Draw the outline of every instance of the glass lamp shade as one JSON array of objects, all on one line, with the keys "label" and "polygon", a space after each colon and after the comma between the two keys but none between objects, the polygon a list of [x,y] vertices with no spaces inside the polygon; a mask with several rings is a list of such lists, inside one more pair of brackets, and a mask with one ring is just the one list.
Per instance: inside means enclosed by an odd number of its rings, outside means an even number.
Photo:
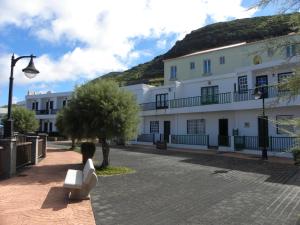
[{"label": "glass lamp shade", "polygon": [[262,97],[262,92],[258,90],[256,92],[255,90],[254,97],[256,100],[258,99],[261,99]]},{"label": "glass lamp shade", "polygon": [[33,58],[31,58],[29,63],[27,67],[22,70],[24,72],[25,76],[29,78],[30,79],[35,77],[39,72],[35,67],[34,65]]}]

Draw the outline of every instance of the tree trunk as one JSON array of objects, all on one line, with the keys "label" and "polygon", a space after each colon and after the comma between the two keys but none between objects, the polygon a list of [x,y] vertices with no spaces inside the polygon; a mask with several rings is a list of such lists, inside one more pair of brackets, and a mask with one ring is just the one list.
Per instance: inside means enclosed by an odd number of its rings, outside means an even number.
[{"label": "tree trunk", "polygon": [[71,138],[72,140],[71,149],[75,149],[76,145],[75,147],[75,138]]},{"label": "tree trunk", "polygon": [[109,166],[109,153],[110,149],[108,144],[105,138],[104,140],[103,138],[102,143],[102,149],[103,157],[102,166],[101,164],[100,169],[103,169]]}]

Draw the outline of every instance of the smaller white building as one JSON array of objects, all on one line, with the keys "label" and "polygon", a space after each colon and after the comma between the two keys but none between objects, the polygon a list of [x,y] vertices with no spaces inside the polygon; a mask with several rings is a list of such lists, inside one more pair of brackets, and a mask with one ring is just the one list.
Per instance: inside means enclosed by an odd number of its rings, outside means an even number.
[{"label": "smaller white building", "polygon": [[56,115],[58,111],[67,105],[70,99],[73,92],[61,92],[53,93],[49,91],[49,92],[45,93],[29,92],[28,93],[25,97],[25,107],[28,109],[35,111],[36,115],[36,117],[39,121],[39,131],[48,133],[57,132],[56,125],[55,127],[56,119]]}]

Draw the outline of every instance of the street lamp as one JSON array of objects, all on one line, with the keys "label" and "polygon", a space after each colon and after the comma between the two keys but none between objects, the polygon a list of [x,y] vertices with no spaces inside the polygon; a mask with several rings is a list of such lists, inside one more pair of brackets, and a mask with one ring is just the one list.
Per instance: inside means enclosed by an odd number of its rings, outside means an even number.
[{"label": "street lamp", "polygon": [[11,113],[12,103],[13,83],[14,78],[13,75],[14,67],[19,60],[23,58],[30,58],[30,61],[27,67],[22,70],[24,72],[25,76],[29,78],[30,79],[35,77],[39,72],[35,67],[34,65],[33,58],[35,58],[37,57],[33,55],[27,56],[22,56],[15,58],[14,54],[13,53],[11,60],[11,68],[9,86],[8,106],[8,113],[7,120],[5,124],[4,131],[4,137],[9,138],[13,137],[13,121]]},{"label": "street lamp", "polygon": [[[262,99],[262,128],[259,135],[259,147],[262,147],[262,159],[264,160],[268,160],[267,147],[267,143],[268,139],[266,129],[267,126],[266,125],[268,121],[266,116],[265,115],[265,101],[266,91],[265,93],[266,86],[262,86],[255,89],[254,96],[255,100]],[[260,144],[261,142],[261,146]]]}]

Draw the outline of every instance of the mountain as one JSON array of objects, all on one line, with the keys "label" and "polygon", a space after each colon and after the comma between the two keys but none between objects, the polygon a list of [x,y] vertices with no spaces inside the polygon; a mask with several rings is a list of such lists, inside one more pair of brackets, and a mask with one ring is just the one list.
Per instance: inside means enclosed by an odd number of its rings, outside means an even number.
[{"label": "mountain", "polygon": [[123,72],[112,72],[95,79],[114,79],[122,85],[126,85],[142,83],[146,83],[154,85],[160,85],[163,81],[163,60],[171,58],[177,57],[195,52],[242,42],[252,42],[278,36],[286,35],[292,32],[297,32],[300,19],[300,13],[295,13],[293,14],[288,14],[240,19],[227,22],[221,22],[209,25],[193,31],[185,36],[183,40],[177,41],[173,47],[169,51],[162,55],[156,57],[150,61],[136,66]]}]

